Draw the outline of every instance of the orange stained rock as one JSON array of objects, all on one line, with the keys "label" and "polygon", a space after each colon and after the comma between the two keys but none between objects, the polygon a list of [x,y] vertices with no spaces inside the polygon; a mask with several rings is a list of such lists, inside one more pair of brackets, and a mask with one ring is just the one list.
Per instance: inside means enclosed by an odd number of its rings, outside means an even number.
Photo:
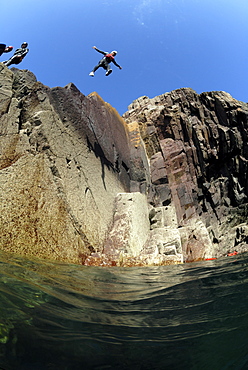
[{"label": "orange stained rock", "polygon": [[97,99],[106,109],[117,121],[119,121],[120,122],[127,132],[127,124],[125,121],[120,115],[115,108],[112,107],[109,103],[105,102],[97,92],[93,92],[89,94],[88,97],[92,97]]},{"label": "orange stained rock", "polygon": [[140,146],[141,142],[141,137],[138,122],[134,121],[131,123],[129,123],[127,127],[129,132],[130,140],[130,141],[136,148]]}]

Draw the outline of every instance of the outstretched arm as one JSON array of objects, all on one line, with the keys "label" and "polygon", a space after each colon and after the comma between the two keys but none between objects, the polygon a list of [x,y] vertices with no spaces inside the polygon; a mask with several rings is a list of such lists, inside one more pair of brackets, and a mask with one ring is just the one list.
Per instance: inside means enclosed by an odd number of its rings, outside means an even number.
[{"label": "outstretched arm", "polygon": [[104,55],[108,54],[108,53],[100,50],[95,46],[93,46],[93,50],[94,49],[98,52]]},{"label": "outstretched arm", "polygon": [[114,59],[113,62],[119,69],[123,69],[122,68]]}]

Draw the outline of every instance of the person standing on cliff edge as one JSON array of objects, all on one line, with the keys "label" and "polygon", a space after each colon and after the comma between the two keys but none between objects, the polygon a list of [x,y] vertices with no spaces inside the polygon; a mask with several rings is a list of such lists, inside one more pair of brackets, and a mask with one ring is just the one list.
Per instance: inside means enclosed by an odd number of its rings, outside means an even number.
[{"label": "person standing on cliff edge", "polygon": [[110,67],[110,63],[113,62],[119,69],[123,69],[122,68],[115,60],[115,56],[117,55],[117,51],[113,51],[110,53],[99,50],[96,46],[93,46],[93,50],[94,49],[98,52],[104,55],[104,57],[99,61],[98,65],[97,65],[93,68],[92,72],[89,73],[90,76],[94,77],[94,74],[96,70],[100,67],[104,68],[106,71],[105,75],[108,76],[111,72],[112,74],[112,70]]},{"label": "person standing on cliff edge", "polygon": [[28,44],[27,42],[23,42],[21,46],[21,48],[15,50],[14,54],[9,60],[2,62],[7,66],[8,66],[12,64],[19,64],[27,54],[29,51],[28,47],[27,49]]}]

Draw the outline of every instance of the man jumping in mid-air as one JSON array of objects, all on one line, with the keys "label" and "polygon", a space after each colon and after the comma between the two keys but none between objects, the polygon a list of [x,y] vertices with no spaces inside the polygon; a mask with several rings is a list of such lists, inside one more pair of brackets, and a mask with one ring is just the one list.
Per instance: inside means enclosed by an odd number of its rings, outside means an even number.
[{"label": "man jumping in mid-air", "polygon": [[119,69],[123,69],[122,68],[120,65],[119,66],[115,60],[115,56],[117,55],[117,51],[113,51],[110,53],[99,50],[96,46],[93,46],[93,50],[94,49],[105,56],[99,61],[99,62],[97,66],[95,66],[93,70],[88,74],[93,77],[96,70],[100,67],[104,68],[106,70],[106,74],[104,75],[108,76],[111,72],[112,74],[112,70],[110,67],[110,63],[113,62]]}]

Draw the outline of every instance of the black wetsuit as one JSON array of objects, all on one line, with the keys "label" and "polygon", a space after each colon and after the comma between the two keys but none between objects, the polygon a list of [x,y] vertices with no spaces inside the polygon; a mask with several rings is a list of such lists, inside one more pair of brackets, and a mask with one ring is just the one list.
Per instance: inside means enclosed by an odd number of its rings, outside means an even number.
[{"label": "black wetsuit", "polygon": [[6,44],[0,44],[0,56],[3,54],[6,48]]},{"label": "black wetsuit", "polygon": [[107,72],[110,70],[110,63],[113,62],[117,67],[121,68],[115,60],[114,57],[110,53],[102,51],[96,48],[94,49],[105,56],[99,61],[98,65],[94,67],[93,72],[94,72],[100,67],[104,68]]},{"label": "black wetsuit", "polygon": [[20,48],[15,51],[13,56],[7,61],[2,62],[7,66],[11,65],[12,64],[19,64],[23,59],[29,51],[29,49],[27,48]]}]

